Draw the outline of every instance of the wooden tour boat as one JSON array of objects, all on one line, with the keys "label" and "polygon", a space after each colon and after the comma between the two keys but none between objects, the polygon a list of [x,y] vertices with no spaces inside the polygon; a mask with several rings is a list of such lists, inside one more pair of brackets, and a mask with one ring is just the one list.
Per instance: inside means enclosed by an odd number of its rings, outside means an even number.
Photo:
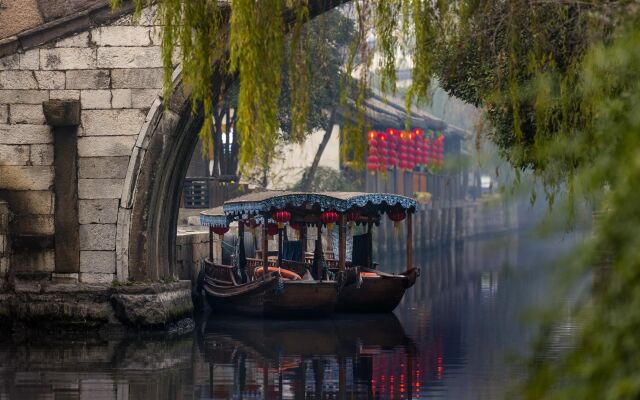
[{"label": "wooden tour boat", "polygon": [[[326,315],[334,311],[343,312],[389,312],[396,308],[407,289],[415,283],[419,270],[413,268],[412,249],[412,213],[416,212],[417,202],[407,197],[391,194],[373,194],[349,192],[315,193],[269,191],[249,194],[226,202],[224,206],[201,212],[201,223],[210,227],[210,257],[205,263],[203,286],[208,302],[214,310],[255,315],[291,317],[312,317]],[[406,218],[407,232],[407,271],[401,274],[389,274],[377,270],[377,264],[373,263],[372,227],[378,224],[385,213],[396,223]],[[213,262],[213,233],[221,235],[227,232],[231,221],[237,221],[239,249],[234,266]],[[261,236],[261,247],[254,259],[245,256],[244,231],[247,226],[254,234],[259,225]],[[277,235],[277,251],[268,251],[268,237]],[[348,235],[348,225],[352,231],[357,224],[365,232],[359,235]],[[315,230],[313,251],[308,251],[310,228]],[[297,232],[298,240],[289,240],[285,224],[292,230]],[[353,243],[350,260],[347,254],[348,239]],[[326,244],[327,250],[323,248],[323,227],[326,227]],[[337,225],[337,236],[333,234],[333,224]],[[332,246],[333,235],[337,245]]]}]

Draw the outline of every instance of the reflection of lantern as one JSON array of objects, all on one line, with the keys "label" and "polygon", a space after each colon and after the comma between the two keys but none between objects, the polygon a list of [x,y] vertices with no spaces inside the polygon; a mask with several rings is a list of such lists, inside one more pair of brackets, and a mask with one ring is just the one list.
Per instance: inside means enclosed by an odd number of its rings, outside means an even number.
[{"label": "reflection of lantern", "polygon": [[227,226],[221,227],[223,226],[212,227],[212,231],[218,235],[221,241],[224,237],[224,234],[228,232],[229,231],[229,227]]},{"label": "reflection of lantern", "polygon": [[273,219],[277,222],[278,226],[279,229],[283,229],[284,225],[284,223],[289,221],[291,218],[291,214],[289,211],[283,210],[279,210],[281,211],[278,211],[274,214]]},{"label": "reflection of lantern", "polygon": [[266,227],[267,229],[267,236],[268,234],[271,238],[272,237],[277,234],[278,234],[279,228],[278,230],[278,225],[274,223],[268,223]]},{"label": "reflection of lantern", "polygon": [[321,221],[326,224],[329,231],[331,231],[333,227],[333,224],[337,221],[339,217],[337,212],[333,211],[327,211],[321,214]]}]

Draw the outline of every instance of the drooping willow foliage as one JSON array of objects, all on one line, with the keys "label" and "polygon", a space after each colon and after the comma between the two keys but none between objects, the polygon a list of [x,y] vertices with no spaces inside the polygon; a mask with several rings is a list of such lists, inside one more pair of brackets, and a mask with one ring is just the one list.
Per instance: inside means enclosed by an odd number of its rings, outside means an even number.
[{"label": "drooping willow foliage", "polygon": [[[345,121],[342,127],[342,151],[357,167],[364,151],[366,118],[364,108],[372,70],[381,75],[381,88],[392,94],[395,90],[397,64],[406,57],[413,70],[412,85],[407,92],[407,105],[428,99],[433,76],[448,92],[484,110],[492,127],[488,134],[517,171],[531,170],[543,184],[550,203],[558,192],[566,192],[569,206],[576,199],[588,199],[602,215],[594,236],[580,261],[589,266],[605,251],[614,255],[607,285],[592,294],[589,306],[577,310],[581,322],[575,348],[554,363],[536,362],[524,394],[529,398],[575,398],[632,399],[640,397],[640,201],[640,59],[640,4],[634,0],[604,1],[552,0],[352,0],[348,11],[356,23],[356,36],[344,66],[343,98]],[[162,50],[166,74],[165,87],[169,88],[173,54],[178,48],[182,55],[183,80],[189,86],[194,104],[202,104],[206,118],[217,103],[212,86],[217,74],[238,74],[240,79],[237,129],[243,140],[239,159],[244,169],[266,164],[278,138],[277,103],[282,85],[281,64],[289,62],[291,140],[301,140],[309,107],[309,62],[322,62],[309,53],[302,26],[317,10],[343,2],[334,0],[236,0],[220,3],[210,0],[156,0],[163,35]],[[293,42],[288,58],[283,50],[287,33]],[[133,0],[139,11],[148,1]],[[208,120],[202,131],[208,136]],[[115,7],[121,0],[111,0]]]}]

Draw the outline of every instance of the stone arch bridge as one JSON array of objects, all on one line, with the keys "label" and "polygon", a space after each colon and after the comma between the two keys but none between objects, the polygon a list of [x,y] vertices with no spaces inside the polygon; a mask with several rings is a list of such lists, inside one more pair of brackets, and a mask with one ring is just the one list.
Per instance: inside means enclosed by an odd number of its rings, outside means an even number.
[{"label": "stone arch bridge", "polygon": [[[173,275],[179,187],[194,148],[202,118],[191,110],[189,95],[183,87],[178,64],[173,76],[174,91],[170,99],[161,97],[162,76],[159,27],[155,26],[154,7],[145,9],[139,22],[132,22],[130,3],[114,13],[105,0],[0,0],[0,293],[20,290],[42,294],[47,291],[39,282],[66,282],[76,286],[129,281],[156,281]],[[320,0],[311,3],[312,16],[331,9],[344,1]],[[0,317],[3,308],[0,296]]]}]

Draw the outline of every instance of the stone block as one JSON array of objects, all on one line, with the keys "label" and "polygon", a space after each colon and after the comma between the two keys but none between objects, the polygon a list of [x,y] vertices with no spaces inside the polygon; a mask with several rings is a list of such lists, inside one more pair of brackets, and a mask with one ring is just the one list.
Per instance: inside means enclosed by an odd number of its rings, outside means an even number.
[{"label": "stone block", "polygon": [[91,48],[55,48],[51,49],[40,49],[40,69],[47,70],[62,70],[85,69],[94,69],[96,66],[96,50]]},{"label": "stone block", "polygon": [[54,146],[50,144],[32,144],[31,147],[30,157],[31,165],[39,165],[48,166],[53,165],[54,161]]},{"label": "stone block", "polygon": [[4,70],[17,69],[19,68],[19,54],[12,54],[14,55],[10,55],[0,58],[0,70]]},{"label": "stone block", "polygon": [[88,110],[82,113],[82,124],[84,131],[84,135],[89,136],[95,135],[98,136],[123,135],[137,135],[144,122],[145,114],[139,110],[133,109],[124,109],[122,110]]},{"label": "stone block", "polygon": [[10,107],[10,124],[29,124],[42,125],[46,123],[43,111],[42,104],[11,104]]},{"label": "stone block", "polygon": [[28,190],[24,191],[6,191],[1,195],[7,200],[11,206],[11,210],[18,216],[31,214],[36,215],[53,214],[54,210],[54,197],[53,193],[47,190],[41,191]]},{"label": "stone block", "polygon": [[78,179],[78,191],[79,199],[116,199],[121,197],[123,180],[121,179]]},{"label": "stone block", "polygon": [[98,46],[147,46],[151,45],[150,28],[143,26],[105,26],[91,30],[91,40]]},{"label": "stone block", "polygon": [[80,250],[115,250],[116,226],[115,224],[86,224],[84,225],[80,225],[79,231],[80,239]]},{"label": "stone block", "polygon": [[0,103],[25,104],[39,104],[49,99],[49,92],[45,90],[22,90],[0,89]]},{"label": "stone block", "polygon": [[36,81],[39,89],[45,89],[60,90],[65,88],[66,77],[65,72],[61,71],[34,71]]},{"label": "stone block", "polygon": [[9,119],[9,105],[7,104],[0,104],[0,124],[7,124]]},{"label": "stone block", "polygon": [[112,92],[112,105],[111,103],[112,108],[132,108],[132,95],[130,89],[113,89]]},{"label": "stone block", "polygon": [[112,283],[114,279],[115,275],[111,273],[80,273],[80,282],[87,283],[100,283],[105,284]]},{"label": "stone block", "polygon": [[9,125],[0,124],[0,144],[40,144],[51,143],[53,142],[53,138],[50,127],[46,125],[31,125],[27,124]]},{"label": "stone block", "polygon": [[45,235],[54,235],[54,219],[53,215],[23,215],[13,219],[11,225],[13,233],[18,234]]},{"label": "stone block", "polygon": [[133,108],[149,109],[154,101],[160,94],[160,90],[156,89],[133,89],[131,92],[131,100]]},{"label": "stone block", "polygon": [[125,179],[129,161],[129,157],[82,157],[79,160],[78,178],[98,179],[101,178]]},{"label": "stone block", "polygon": [[162,68],[143,68],[141,69],[121,69],[113,70],[111,74],[112,83],[112,87],[117,89],[120,88],[136,88],[147,89],[154,88],[161,89],[163,84],[163,72]]},{"label": "stone block", "polygon": [[80,91],[78,90],[51,90],[50,93],[50,99],[52,100],[56,99],[65,100],[80,100]]},{"label": "stone block", "polygon": [[0,89],[36,89],[38,88],[36,80],[32,71],[9,70],[7,71],[0,71]]},{"label": "stone block", "polygon": [[49,250],[35,251],[33,250],[23,251],[13,254],[11,261],[12,265],[16,272],[53,272],[55,269],[55,251],[51,249]]},{"label": "stone block", "polygon": [[66,89],[106,89],[110,87],[111,81],[110,72],[107,70],[79,70],[75,71],[66,71]]},{"label": "stone block", "polygon": [[81,98],[81,103],[82,109],[109,109],[111,106],[111,90],[82,90],[80,100]]},{"label": "stone block", "polygon": [[78,34],[77,34],[64,39],[58,41],[55,45],[57,47],[88,47],[89,43],[89,32],[83,32]]},{"label": "stone block", "polygon": [[[29,145],[0,145],[0,165],[13,165],[17,166],[24,165],[28,165],[29,159]],[[2,178],[0,178],[0,182],[2,182]]]},{"label": "stone block", "polygon": [[153,47],[102,47],[97,49],[97,66],[100,68],[153,68],[162,67],[162,61],[160,51],[160,47],[155,46]]},{"label": "stone block", "polygon": [[115,273],[115,251],[80,251],[80,262],[81,282],[83,273],[111,274]]},{"label": "stone block", "polygon": [[33,49],[29,50],[22,54],[20,54],[20,69],[27,70],[35,70],[39,69],[39,59],[40,49]]},{"label": "stone block", "polygon": [[[94,136],[86,136],[78,139],[78,155],[81,157],[104,157],[129,156],[136,141],[136,136]],[[0,137],[0,143],[2,142],[1,135]]]},{"label": "stone block", "polygon": [[117,222],[118,208],[119,203],[118,199],[97,199],[93,200],[79,200],[79,224],[113,224]]},{"label": "stone block", "polygon": [[53,184],[53,168],[46,166],[0,166],[0,188],[14,190],[48,190]]}]

